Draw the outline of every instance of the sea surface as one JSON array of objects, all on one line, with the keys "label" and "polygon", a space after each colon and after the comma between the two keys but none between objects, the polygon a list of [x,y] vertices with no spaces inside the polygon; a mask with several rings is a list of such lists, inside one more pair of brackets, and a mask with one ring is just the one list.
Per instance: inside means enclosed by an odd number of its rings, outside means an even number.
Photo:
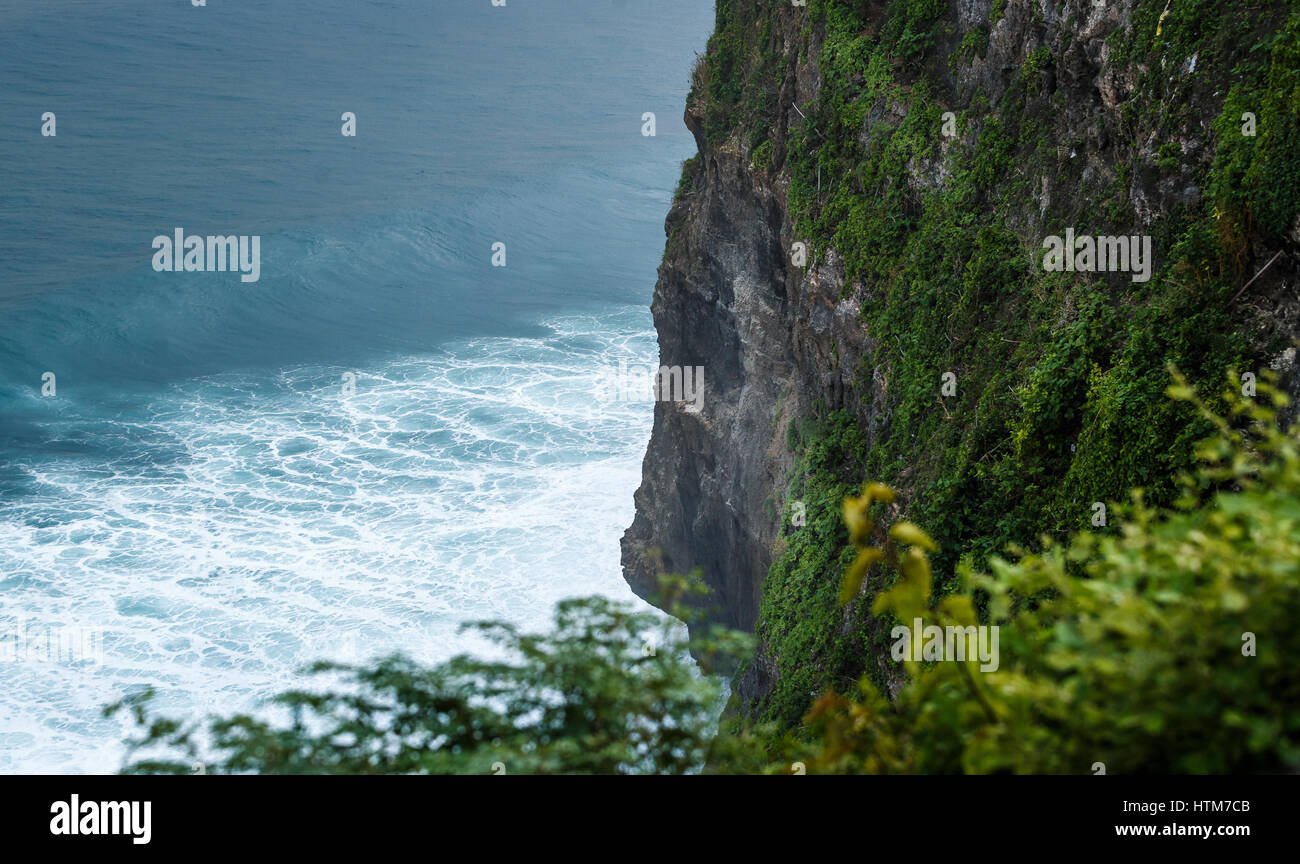
[{"label": "sea surface", "polygon": [[[658,354],[648,308],[679,165],[695,148],[680,119],[694,53],[703,49],[714,15],[708,0],[378,0],[207,0],[1,0],[0,5],[0,772],[113,772],[122,765],[124,721],[101,717],[102,705],[151,685],[167,711],[188,716],[247,709],[299,681],[298,670],[316,658],[356,660],[400,650],[429,663],[477,647],[457,632],[461,622],[497,617],[543,629],[557,599],[592,593],[634,600],[620,577],[618,539],[630,520],[653,409],[648,401],[618,401],[604,385],[620,363],[654,365]],[[261,276],[154,271],[152,239],[180,228],[197,235],[260,235]],[[356,114],[356,137],[341,135],[343,112]],[[656,114],[657,135],[642,135],[644,113]],[[56,135],[40,134],[45,112],[55,114]],[[492,266],[496,243],[506,244],[505,267]],[[54,652],[45,639],[73,638]]]}]

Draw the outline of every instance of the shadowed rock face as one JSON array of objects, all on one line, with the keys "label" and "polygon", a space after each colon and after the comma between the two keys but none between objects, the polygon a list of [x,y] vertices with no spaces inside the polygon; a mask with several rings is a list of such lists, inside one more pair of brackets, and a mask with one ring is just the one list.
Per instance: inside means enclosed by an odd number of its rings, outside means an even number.
[{"label": "shadowed rock face", "polygon": [[[638,596],[653,598],[658,574],[700,572],[712,591],[711,620],[750,631],[757,623],[762,586],[776,550],[793,458],[786,444],[790,423],[829,410],[845,410],[859,421],[870,445],[889,425],[889,369],[867,365],[875,347],[858,311],[872,301],[873,285],[847,284],[835,250],[818,250],[805,269],[794,265],[790,252],[796,240],[786,202],[786,135],[816,98],[823,78],[816,62],[824,35],[792,8],[773,9],[770,46],[782,68],[769,167],[755,167],[742,141],[706,142],[702,106],[693,100],[684,116],[700,151],[666,220],[667,244],[652,304],[663,366],[703,366],[705,385],[703,409],[695,414],[672,402],[658,402],[633,523],[621,540],[624,576]],[[1200,200],[1196,171],[1212,159],[1209,122],[1220,111],[1222,93],[1194,78],[1175,93],[1194,102],[1205,124],[1172,131],[1169,138],[1127,134],[1123,106],[1135,94],[1132,70],[1110,66],[1107,36],[1127,26],[1138,0],[1039,2],[1010,1],[998,22],[989,22],[989,0],[951,0],[937,32],[947,34],[921,63],[944,105],[959,113],[976,97],[995,106],[1033,51],[1047,48],[1055,60],[1043,74],[1042,90],[1061,96],[1044,120],[1055,142],[1078,142],[1055,155],[1072,168],[1069,178],[1045,170],[1032,198],[1005,219],[1032,246],[1055,223],[1054,204],[1098,196],[1117,182],[1117,165],[1149,163],[1162,143],[1177,141],[1185,168],[1175,178],[1137,169],[1127,179],[1132,224],[1140,227]],[[1293,264],[1284,261],[1253,292],[1241,320],[1263,342],[1300,331]],[[945,182],[947,151],[968,141],[944,142],[935,158],[909,166],[913,188],[921,192]],[[759,700],[776,672],[761,648],[738,688],[743,701]],[[978,25],[988,30],[987,48],[948,66],[963,33]],[[900,105],[875,105],[861,134],[868,137],[875,123],[898,124],[904,116]],[[1293,351],[1276,361],[1292,393],[1300,383]],[[879,26],[886,2],[868,7],[869,27]],[[919,69],[895,69],[904,80],[919,76]]]},{"label": "shadowed rock face", "polygon": [[[668,241],[652,304],[663,366],[703,366],[706,397],[701,411],[692,414],[679,404],[659,401],[636,501],[636,517],[622,541],[625,578],[639,596],[652,598],[658,574],[700,572],[714,593],[708,604],[714,621],[751,631],[757,619],[762,582],[772,561],[791,458],[785,441],[790,421],[813,414],[813,403],[864,413],[850,382],[868,338],[857,320],[861,296],[841,297],[842,278],[834,254],[819,268],[801,269],[790,264],[791,228],[785,200],[786,181],[779,171],[752,171],[748,155],[706,144],[698,105],[691,104],[684,117],[700,148],[683,195],[673,204],[665,224]],[[799,120],[791,101],[813,99],[817,82],[816,66],[795,67],[797,49],[789,53],[791,72],[781,93],[782,111]],[[784,152],[784,129],[777,131],[778,160]]]},{"label": "shadowed rock face", "polygon": [[786,269],[779,241],[785,214],[774,190],[749,174],[739,156],[702,150],[689,193],[674,205],[665,224],[671,239],[660,271],[652,308],[659,339],[661,365],[702,365],[705,383],[703,409],[696,414],[673,402],[657,402],[653,436],[644,463],[643,483],[636,496],[637,516],[623,541],[625,574],[632,588],[643,597],[653,593],[657,573],[702,570],[721,602],[718,621],[747,630],[754,626],[762,575],[766,571],[777,524],[767,501],[789,459],[775,445],[778,422],[771,409],[793,382],[795,370],[786,321]]}]

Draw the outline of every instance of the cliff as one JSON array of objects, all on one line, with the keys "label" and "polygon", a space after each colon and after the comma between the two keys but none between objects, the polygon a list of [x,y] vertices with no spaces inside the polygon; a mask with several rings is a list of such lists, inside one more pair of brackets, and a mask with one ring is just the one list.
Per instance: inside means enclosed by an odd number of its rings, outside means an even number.
[{"label": "cliff", "polygon": [[[807,7],[747,0],[717,0],[717,29],[696,71],[685,119],[698,144],[666,221],[668,239],[652,305],[663,364],[704,367],[704,408],[659,401],[632,524],[622,541],[625,578],[639,595],[650,597],[659,573],[700,571],[713,592],[712,620],[759,634],[759,653],[736,680],[741,710],[789,725],[806,709],[810,694],[867,674],[891,690],[900,680],[882,641],[889,628],[868,613],[880,577],[869,578],[857,602],[840,607],[835,595],[850,552],[839,518],[839,501],[866,479],[888,481],[902,492],[896,509],[926,526],[943,547],[935,562],[941,585],[963,555],[981,557],[1088,526],[1094,503],[1120,501],[1133,486],[1167,501],[1203,427],[1163,396],[1172,363],[1210,392],[1221,390],[1227,372],[1276,373],[1296,393],[1295,342],[1300,326],[1296,279],[1300,234],[1300,13],[1291,1],[1224,4],[1207,0],[810,0]],[[1135,238],[1128,269],[1044,269],[1044,240],[1068,236]],[[1151,245],[1148,280],[1136,271],[1144,237]]]}]

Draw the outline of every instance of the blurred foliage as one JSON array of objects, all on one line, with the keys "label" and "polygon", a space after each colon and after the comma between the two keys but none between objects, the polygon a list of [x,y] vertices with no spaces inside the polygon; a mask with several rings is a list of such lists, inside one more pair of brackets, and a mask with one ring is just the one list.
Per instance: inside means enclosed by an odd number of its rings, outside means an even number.
[{"label": "blurred foliage", "polygon": [[806,719],[807,728],[787,739],[785,760],[804,762],[808,773],[1090,773],[1099,761],[1108,773],[1215,773],[1300,770],[1300,669],[1292,660],[1300,648],[1300,425],[1285,433],[1276,424],[1276,411],[1287,399],[1266,381],[1258,385],[1264,405],[1245,398],[1235,377],[1225,397],[1230,416],[1218,417],[1178,375],[1169,395],[1192,404],[1216,432],[1195,448],[1200,467],[1182,478],[1176,506],[1154,510],[1136,490],[1129,505],[1111,510],[1119,530],[1081,531],[1063,545],[1044,538],[1045,551],[1009,560],[995,556],[983,572],[966,563],[959,568],[960,590],[935,603],[927,557],[932,541],[910,522],[893,525],[885,548],[872,547],[871,502],[890,498],[889,489],[874,485],[845,503],[845,520],[859,555],[843,579],[846,595],[856,591],[866,569],[878,564],[896,574],[894,584],[876,597],[874,612],[941,626],[976,624],[977,608],[985,609],[985,624],[1000,627],[1000,666],[981,673],[978,660],[907,663],[908,682],[891,702],[865,677],[855,693],[822,695]]},{"label": "blurred foliage", "polygon": [[[189,774],[200,764],[205,773],[343,774],[548,773],[685,773],[702,769],[721,706],[722,679],[691,661],[689,647],[708,669],[725,668],[753,646],[749,636],[702,626],[688,644],[681,638],[681,624],[659,613],[634,611],[630,606],[599,597],[566,600],[557,605],[554,630],[544,635],[526,634],[507,622],[468,624],[502,649],[503,659],[487,660],[463,655],[429,668],[399,655],[361,666],[318,663],[309,672],[332,677],[333,689],[292,691],[276,696],[266,712],[212,718],[197,724],[153,715],[151,691],[107,707],[106,714],[129,711],[139,732],[129,743],[131,761],[123,773]],[[702,590],[695,582],[676,577],[664,580],[664,605],[684,617],[693,615],[685,601]],[[288,717],[283,723],[263,716],[277,710]]]}]

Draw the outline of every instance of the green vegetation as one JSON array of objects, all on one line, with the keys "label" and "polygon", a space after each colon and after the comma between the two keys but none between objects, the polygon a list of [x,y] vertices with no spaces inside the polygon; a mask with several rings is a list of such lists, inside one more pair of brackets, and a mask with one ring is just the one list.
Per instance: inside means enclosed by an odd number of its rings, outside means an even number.
[{"label": "green vegetation", "polygon": [[896,0],[888,6],[887,23],[881,36],[887,43],[892,44],[897,55],[908,59],[923,54],[934,47],[935,40],[933,30],[938,17],[946,10],[946,0]]},{"label": "green vegetation", "polygon": [[781,59],[774,42],[772,13],[740,0],[717,0],[715,30],[709,41],[706,54],[694,70],[690,100],[704,105],[705,136],[710,144],[718,144],[727,138],[730,130],[739,126],[749,130],[748,145],[751,152],[770,136],[770,125],[775,118],[777,93],[780,80],[779,64]]},{"label": "green vegetation", "polygon": [[1007,0],[992,0],[990,12],[990,20],[992,25],[996,25],[1002,18],[1005,15]]},{"label": "green vegetation", "polygon": [[[1101,762],[1106,773],[1210,773],[1293,770],[1300,766],[1300,718],[1292,708],[1300,697],[1300,671],[1288,660],[1300,646],[1294,623],[1300,608],[1300,430],[1278,431],[1273,408],[1230,398],[1238,429],[1196,402],[1216,434],[1197,448],[1201,469],[1183,479],[1177,508],[1157,513],[1137,493],[1122,514],[1122,533],[1081,532],[1068,542],[1015,561],[993,558],[988,573],[960,567],[960,589],[935,605],[926,553],[933,542],[908,522],[893,525],[885,549],[870,547],[870,505],[883,486],[845,504],[861,562],[887,561],[899,579],[875,599],[876,613],[941,626],[977,626],[977,607],[985,606],[987,623],[999,626],[999,669],[981,673],[978,662],[906,663],[910,681],[890,702],[866,678],[856,693],[823,695],[809,715],[803,741],[791,746],[786,758],[806,760],[810,773],[1096,773]],[[1181,382],[1171,393],[1194,402],[1193,391]],[[1261,389],[1279,405],[1286,401],[1270,388]]]},{"label": "green vegetation", "polygon": [[[1234,83],[1214,128],[1220,144],[1211,181],[1212,194],[1221,207],[1221,217],[1232,220],[1231,224],[1257,225],[1265,236],[1283,237],[1291,230],[1300,206],[1300,13],[1291,15],[1278,31],[1256,42],[1253,51],[1264,57],[1251,77]],[[1254,117],[1255,136],[1243,134],[1248,113]]]},{"label": "green vegetation", "polygon": [[674,195],[674,202],[681,200],[690,192],[692,178],[698,162],[698,157],[690,157],[683,162],[681,174]]},{"label": "green vegetation", "polygon": [[863,673],[867,656],[859,637],[839,626],[845,616],[837,601],[838,585],[832,574],[841,573],[852,556],[840,518],[840,501],[856,487],[866,449],[860,429],[846,414],[833,414],[824,421],[805,424],[802,434],[808,437],[796,475],[800,486],[790,489],[787,500],[803,502],[806,524],[800,528],[791,524],[792,513],[786,513],[785,550],[770,571],[764,585],[757,636],[768,644],[770,656],[777,660],[779,674],[769,703],[760,713],[787,726],[795,724],[806,710],[809,694],[830,688],[850,686]]},{"label": "green vegetation", "polygon": [[[824,82],[816,104],[801,106],[809,121],[791,130],[785,160],[795,234],[821,253],[832,247],[842,256],[847,279],[868,289],[861,319],[878,347],[859,375],[866,381],[872,368],[888,370],[890,420],[855,468],[898,489],[905,512],[934,533],[937,595],[959,589],[958,556],[983,564],[1012,544],[1028,547],[1087,525],[1093,503],[1119,500],[1136,487],[1154,504],[1170,504],[1179,492],[1174,478],[1192,465],[1193,443],[1209,431],[1202,416],[1163,397],[1170,362],[1204,390],[1230,371],[1259,370],[1283,345],[1250,342],[1233,299],[1262,264],[1249,253],[1261,243],[1277,245],[1296,222],[1300,199],[1300,8],[1291,3],[1253,2],[1241,7],[1194,0],[1172,4],[1141,2],[1129,30],[1111,38],[1117,63],[1131,65],[1138,87],[1121,108],[1126,139],[1158,142],[1152,154],[1121,146],[1112,182],[1090,195],[1079,154],[1088,146],[1058,121],[1065,95],[1048,89],[1056,57],[1045,45],[1032,50],[993,109],[977,94],[965,108],[951,106],[945,78],[983,44],[980,30],[945,37],[933,28],[933,4],[898,0],[888,5],[881,27],[869,19],[870,5],[843,0],[813,0],[807,15],[826,34],[818,60]],[[777,683],[773,699],[745,710],[788,727],[809,704],[810,684],[833,683],[874,665],[864,653],[879,651],[880,634],[864,623],[863,608],[827,612],[834,570],[848,549],[824,506],[812,502],[807,527],[791,533],[769,576],[758,631],[767,658],[792,681]],[[1153,279],[1135,284],[1125,274],[1046,273],[1038,266],[1041,238],[1069,226],[1099,234],[1151,234],[1158,257]],[[1200,134],[1204,108],[1186,97],[1187,75],[1207,76],[1199,91],[1227,93],[1214,128],[1210,165],[1189,175],[1203,197],[1148,226],[1139,222],[1129,197],[1134,178],[1154,169],[1173,176],[1186,169],[1179,138]],[[844,481],[845,465],[829,473],[820,468],[826,446],[804,441],[795,448],[802,467],[795,485],[821,491]],[[710,140],[752,141],[754,113],[718,107],[710,116]],[[946,145],[939,131],[944,111],[956,112],[959,138]],[[918,176],[918,166],[937,159],[946,171],[939,183]],[[730,104],[744,105],[749,78],[740,75]],[[1257,117],[1258,135],[1241,134],[1246,111]],[[940,394],[944,373],[955,375],[956,395]],[[925,59],[939,44],[950,44],[953,57]],[[1043,177],[1051,180],[1051,200],[1040,204]]]},{"label": "green vegetation", "polygon": [[[331,677],[335,689],[287,691],[272,702],[288,721],[251,715],[214,718],[203,724],[153,716],[148,692],[106,708],[107,715],[129,709],[139,726],[140,736],[129,742],[132,754],[154,753],[131,763],[125,773],[191,773],[195,764],[204,764],[205,773],[348,774],[462,773],[683,773],[703,765],[720,703],[720,679],[702,674],[686,653],[688,646],[701,658],[727,660],[743,655],[752,643],[750,637],[714,628],[683,645],[673,621],[597,597],[565,601],[557,606],[552,634],[525,634],[511,624],[486,622],[472,626],[503,649],[504,659],[490,661],[461,656],[430,669],[397,655],[363,667],[318,663],[310,672]],[[694,589],[680,579],[665,581],[666,607],[688,614],[678,602]]]}]

